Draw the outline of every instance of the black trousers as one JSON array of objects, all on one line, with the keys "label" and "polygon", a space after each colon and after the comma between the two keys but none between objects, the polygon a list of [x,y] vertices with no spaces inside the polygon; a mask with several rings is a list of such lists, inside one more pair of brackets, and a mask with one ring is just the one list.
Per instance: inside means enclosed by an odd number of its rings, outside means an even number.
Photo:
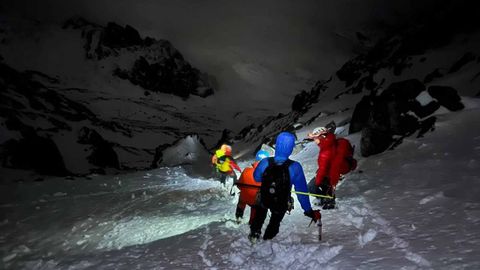
[{"label": "black trousers", "polygon": [[227,178],[230,177],[233,179],[233,183],[237,182],[237,176],[234,171],[230,174],[224,173],[219,172],[220,176],[219,177],[221,183],[225,185],[226,183]]},{"label": "black trousers", "polygon": [[[265,240],[272,239],[278,234],[281,221],[284,217],[286,210],[274,210],[270,209],[271,215],[269,223],[265,231],[263,238]],[[262,207],[264,206],[257,205],[255,208],[255,216],[250,226],[252,235],[254,233],[261,235],[261,229],[266,218],[269,209]]]},{"label": "black trousers", "polygon": [[326,195],[333,196],[333,188],[332,188],[328,179],[329,178],[324,178],[321,185],[319,190],[315,185],[315,177],[309,181],[309,182],[307,186],[310,193],[315,194]]}]

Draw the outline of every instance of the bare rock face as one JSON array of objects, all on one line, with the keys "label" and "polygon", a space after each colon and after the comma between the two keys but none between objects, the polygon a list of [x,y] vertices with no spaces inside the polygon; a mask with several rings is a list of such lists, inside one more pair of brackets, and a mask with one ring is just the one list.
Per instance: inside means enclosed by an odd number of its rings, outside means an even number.
[{"label": "bare rock face", "polygon": [[384,91],[383,91],[381,95],[386,97],[390,99],[395,99],[402,102],[409,101],[415,99],[421,92],[425,90],[425,87],[423,83],[416,79],[412,79],[394,83],[393,83]]},{"label": "bare rock face", "polygon": [[41,78],[55,84],[54,79],[38,72],[19,72],[3,63],[0,63],[0,131],[3,136],[0,145],[0,160],[3,167],[14,169],[33,171],[39,174],[61,176],[87,173],[99,168],[120,168],[119,161],[111,143],[104,140],[100,134],[91,128],[84,128],[80,130],[80,137],[78,141],[72,140],[66,143],[72,147],[77,143],[90,145],[90,152],[86,159],[92,165],[85,168],[86,171],[78,171],[65,165],[82,161],[83,153],[71,151],[61,151],[59,141],[65,145],[65,140],[60,138],[69,138],[69,134],[77,132],[75,127],[79,122],[130,137],[130,131],[117,122],[102,120],[84,105],[65,96],[63,92],[45,85],[37,79]]},{"label": "bare rock face", "polygon": [[373,101],[374,97],[370,96],[364,96],[356,106],[353,112],[352,117],[350,122],[349,131],[350,134],[353,133],[360,131],[364,128],[369,118],[371,109],[372,109]]},{"label": "bare rock face", "polygon": [[190,134],[183,138],[179,139],[172,143],[159,145],[156,149],[155,156],[150,167],[155,168],[160,165],[163,166],[182,166],[188,175],[207,178],[213,177],[214,171],[210,164],[210,160],[211,156],[206,147],[202,139],[196,134]]},{"label": "bare rock face", "polygon": [[444,75],[441,73],[439,68],[436,68],[435,70],[430,73],[426,75],[423,82],[426,84],[432,82],[434,79],[443,77]]},{"label": "bare rock face", "polygon": [[434,98],[438,101],[438,103],[446,108],[451,111],[457,111],[463,109],[464,107],[463,102],[462,104],[461,99],[457,92],[454,88],[447,86],[430,86],[428,89],[428,93]]},{"label": "bare rock face", "polygon": [[123,48],[138,45],[143,45],[145,40],[142,40],[138,31],[129,25],[123,27],[113,22],[109,22],[105,28],[102,35],[101,39],[101,43],[106,46],[112,48]]},{"label": "bare rock face", "polygon": [[120,165],[117,154],[114,150],[111,143],[107,141],[97,132],[93,129],[87,127],[83,127],[79,132],[78,143],[91,145],[91,153],[87,156],[87,160],[93,165],[97,166],[101,168],[111,168],[120,169]]},{"label": "bare rock face", "polygon": [[213,89],[210,88],[200,93],[197,89],[199,88],[200,72],[196,69],[192,68],[188,63],[184,61],[182,56],[178,54],[169,58],[165,58],[157,62],[151,64],[143,57],[138,58],[130,70],[124,70],[116,69],[113,74],[120,78],[129,80],[133,84],[138,85],[145,89],[151,90],[155,92],[170,93],[181,97],[186,98],[191,94],[196,94],[204,97],[213,94]]},{"label": "bare rock face", "polygon": [[471,62],[475,61],[476,57],[476,55],[471,52],[467,52],[456,62],[452,65],[448,72],[449,73],[453,73],[458,71],[464,66],[470,62]]},{"label": "bare rock face", "polygon": [[434,125],[436,121],[436,117],[431,117],[424,119],[434,113],[441,105],[451,110],[458,110],[463,108],[460,98],[454,89],[450,87],[438,86],[429,87],[428,93],[439,102],[432,101],[425,105],[421,105],[416,99],[419,94],[425,90],[425,86],[419,80],[413,79],[399,82],[393,83],[378,96],[366,96],[359,102],[355,108],[350,129],[351,132],[362,130],[361,147],[361,152],[363,156],[368,156],[382,152],[401,143],[402,139],[411,135],[418,131],[417,137],[422,137],[425,133],[434,129]]},{"label": "bare rock face", "polygon": [[150,91],[172,94],[187,99],[191,94],[204,98],[214,94],[215,78],[191,66],[177,49],[168,40],[157,40],[150,37],[142,38],[138,31],[128,24],[124,27],[110,21],[105,27],[91,23],[82,18],[74,18],[69,20],[64,24],[64,28],[80,29],[85,42],[86,59],[100,61],[107,58],[127,56],[135,60],[130,64],[117,65],[112,71],[113,76],[121,78]]},{"label": "bare rock face", "polygon": [[326,91],[327,90],[327,86],[326,85],[330,80],[326,81],[318,81],[313,88],[309,91],[308,92],[304,90],[295,96],[291,106],[292,111],[299,112],[304,112],[308,110],[311,105],[318,101],[318,99],[321,93]]},{"label": "bare rock face", "polygon": [[32,170],[40,174],[44,175],[65,176],[70,174],[66,168],[61,154],[56,144],[51,138],[39,136],[32,127],[25,125],[19,121],[16,117],[12,117],[6,122],[7,126],[10,130],[15,130],[21,132],[22,138],[18,139],[10,139],[0,146],[1,150],[0,155],[3,167],[26,170]]}]

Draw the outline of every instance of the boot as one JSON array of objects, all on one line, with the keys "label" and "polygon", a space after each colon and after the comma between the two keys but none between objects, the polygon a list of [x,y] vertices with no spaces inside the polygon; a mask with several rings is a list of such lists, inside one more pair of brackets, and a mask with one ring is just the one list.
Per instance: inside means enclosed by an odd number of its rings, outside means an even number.
[{"label": "boot", "polygon": [[325,199],[325,201],[322,208],[323,209],[325,210],[334,209],[336,204],[335,202],[335,198],[331,199]]},{"label": "boot", "polygon": [[334,209],[336,204],[335,199],[335,194],[331,194],[334,192],[327,192],[327,195],[334,197],[332,198],[324,198],[324,203],[322,209],[326,210],[333,209]]},{"label": "boot", "polygon": [[244,211],[245,210],[237,206],[235,215],[236,219],[236,221],[239,225],[241,222],[243,217]]},{"label": "boot", "polygon": [[260,232],[251,232],[248,237],[249,241],[253,244],[255,244],[257,242],[260,237]]}]

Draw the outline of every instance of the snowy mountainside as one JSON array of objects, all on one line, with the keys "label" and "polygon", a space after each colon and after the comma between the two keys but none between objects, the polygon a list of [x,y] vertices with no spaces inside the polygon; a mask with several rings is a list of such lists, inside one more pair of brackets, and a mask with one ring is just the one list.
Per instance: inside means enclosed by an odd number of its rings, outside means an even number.
[{"label": "snowy mountainside", "polygon": [[[211,147],[217,141],[230,112],[211,111],[211,106],[216,103],[207,96],[212,94],[211,77],[192,67],[168,41],[140,37],[137,31],[131,27],[122,27],[113,23],[105,27],[79,19],[68,21],[64,26],[38,23],[2,17],[1,28],[2,43],[0,43],[2,91],[1,107],[2,181],[43,179],[43,175],[73,175],[93,173],[117,172],[124,169],[142,169],[149,168],[155,156],[155,149],[161,145],[170,144],[191,134],[196,134]],[[131,80],[139,80],[150,85],[135,85]],[[52,158],[44,158],[45,152],[52,153]],[[27,137],[25,130],[33,131]],[[118,72],[126,76],[122,78],[118,77]]]},{"label": "snowy mountainside", "polygon": [[377,154],[401,144],[403,139],[413,135],[420,137],[435,129],[436,115],[463,109],[462,97],[478,96],[480,87],[480,32],[456,33],[446,33],[447,37],[440,38],[441,42],[427,41],[423,42],[412,38],[429,30],[428,24],[425,28],[396,32],[381,39],[374,46],[365,48],[363,53],[348,62],[327,80],[321,80],[309,91],[304,91],[297,95],[292,103],[292,110],[283,118],[273,119],[251,126],[249,130],[244,130],[240,137],[246,137],[246,141],[256,142],[251,151],[258,148],[260,143],[272,142],[276,130],[297,130],[297,136],[301,141],[309,131],[301,126],[323,126],[334,120],[342,129],[337,131],[343,136],[358,132],[362,132],[362,142],[358,148],[364,156]]},{"label": "snowy mountainside", "polygon": [[[181,167],[159,169],[116,176],[92,176],[96,180],[65,181],[61,179],[35,183],[20,183],[14,193],[2,190],[2,217],[0,221],[1,261],[5,269],[100,269],[123,268],[161,269],[166,268],[277,269],[304,269],[311,268],[340,269],[385,269],[395,267],[410,269],[476,269],[480,266],[479,255],[480,196],[478,171],[480,156],[479,98],[464,98],[465,110],[437,115],[437,131],[420,139],[407,138],[395,151],[389,151],[367,158],[358,157],[360,170],[346,176],[339,186],[337,192],[338,209],[323,212],[323,240],[318,243],[316,226],[308,227],[309,219],[305,217],[297,201],[291,215],[287,215],[282,222],[279,235],[270,241],[261,241],[252,247],[247,238],[249,231],[246,217],[239,226],[232,221],[238,197],[229,195],[229,188],[222,187],[219,182],[188,177]],[[307,143],[304,148],[291,158],[301,163],[308,179],[315,174],[318,148],[314,143]],[[347,136],[359,148],[360,133]],[[61,216],[62,222],[49,222]],[[249,165],[245,162],[240,164],[242,168]]]},{"label": "snowy mountainside", "polygon": [[213,94],[213,87],[209,81],[209,74],[202,74],[197,68],[192,68],[190,64],[186,62],[180,52],[174,48],[168,40],[156,40],[150,37],[142,39],[138,31],[129,25],[123,27],[111,21],[104,27],[91,23],[80,17],[67,20],[62,29],[76,29],[81,30],[81,34],[85,41],[86,58],[99,61],[103,64],[107,64],[100,60],[112,57],[122,58],[114,61],[115,66],[113,74],[145,89],[157,92],[170,93],[186,98],[191,94],[206,97]]}]

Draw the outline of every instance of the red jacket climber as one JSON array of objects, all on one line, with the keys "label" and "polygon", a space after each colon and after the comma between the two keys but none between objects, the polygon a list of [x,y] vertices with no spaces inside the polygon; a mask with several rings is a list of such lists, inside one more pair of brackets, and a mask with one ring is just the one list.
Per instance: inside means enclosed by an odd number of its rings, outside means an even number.
[{"label": "red jacket climber", "polygon": [[313,132],[308,134],[309,138],[314,140],[320,148],[318,159],[318,168],[314,183],[313,193],[319,193],[315,190],[319,190],[321,195],[333,196],[333,199],[321,199],[321,205],[324,205],[324,209],[330,209],[335,207],[335,190],[341,175],[345,174],[356,168],[356,161],[353,157],[354,148],[353,148],[348,140],[344,138],[337,139],[334,134],[335,126],[333,122],[332,122],[329,127],[323,127],[315,128]]}]

